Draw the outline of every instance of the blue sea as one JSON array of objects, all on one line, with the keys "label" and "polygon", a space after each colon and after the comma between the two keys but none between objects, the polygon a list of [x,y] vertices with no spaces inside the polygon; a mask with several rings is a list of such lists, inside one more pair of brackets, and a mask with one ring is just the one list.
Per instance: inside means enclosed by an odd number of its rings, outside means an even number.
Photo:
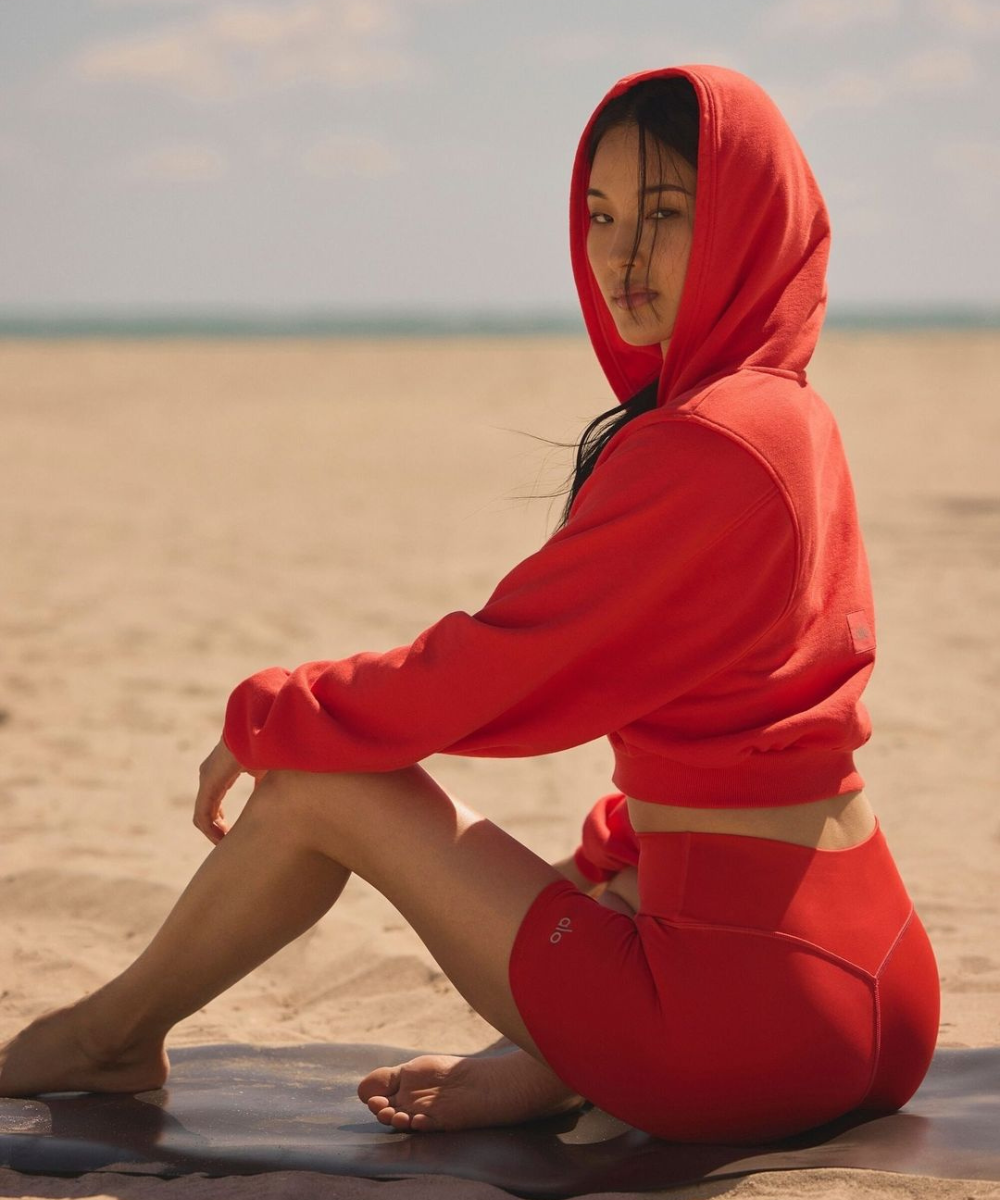
[{"label": "blue sea", "polygon": [[[335,311],[187,310],[65,312],[23,312],[0,309],[0,339],[105,338],[401,338],[584,335],[584,328],[578,312],[457,312],[427,311],[340,313]],[[828,310],[824,328],[866,331],[950,330],[955,331],[1000,329],[1000,307],[953,306],[933,309],[899,308],[845,308]]]}]

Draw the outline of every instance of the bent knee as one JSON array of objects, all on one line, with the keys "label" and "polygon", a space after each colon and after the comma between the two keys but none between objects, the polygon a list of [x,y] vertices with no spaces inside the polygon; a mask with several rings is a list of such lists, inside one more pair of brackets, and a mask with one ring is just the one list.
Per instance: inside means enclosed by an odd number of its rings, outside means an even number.
[{"label": "bent knee", "polygon": [[295,770],[269,770],[255,785],[244,807],[243,815],[251,819],[269,821],[283,828],[294,827],[299,821],[312,819],[318,806],[324,805],[328,810],[336,794],[336,788],[324,787],[320,781],[325,777]]},{"label": "bent knee", "polygon": [[418,764],[389,771],[371,771],[315,772],[283,768],[268,770],[258,782],[257,786],[331,793],[340,790],[353,790],[370,787],[381,782],[403,784],[415,782],[421,777],[427,778],[426,773]]},{"label": "bent knee", "polygon": [[351,824],[374,819],[380,810],[399,802],[412,804],[413,792],[436,786],[419,766],[411,766],[391,772],[308,772],[286,769],[270,770],[257,782],[244,810],[286,826],[297,827],[302,823]]}]

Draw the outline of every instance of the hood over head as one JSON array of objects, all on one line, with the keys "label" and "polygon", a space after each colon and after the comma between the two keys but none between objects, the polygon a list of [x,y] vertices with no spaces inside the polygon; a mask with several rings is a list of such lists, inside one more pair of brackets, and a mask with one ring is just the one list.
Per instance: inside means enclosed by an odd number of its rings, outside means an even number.
[{"label": "hood over head", "polygon": [[[686,65],[639,73],[623,78],[608,92],[587,124],[578,147],[572,176],[570,226],[572,265],[586,325],[598,358],[618,399],[623,402],[659,377],[658,404],[663,406],[712,379],[750,366],[805,381],[805,368],[813,352],[824,317],[827,297],[825,278],[830,239],[829,219],[821,194],[800,146],[771,98],[751,79],[730,69],[707,65]],[[700,112],[697,178],[692,245],[684,287],[666,357],[658,344],[634,348],[620,337],[590,267],[586,248],[589,214],[586,194],[590,175],[588,144],[594,122],[609,101],[646,79],[684,76],[695,89]]]}]

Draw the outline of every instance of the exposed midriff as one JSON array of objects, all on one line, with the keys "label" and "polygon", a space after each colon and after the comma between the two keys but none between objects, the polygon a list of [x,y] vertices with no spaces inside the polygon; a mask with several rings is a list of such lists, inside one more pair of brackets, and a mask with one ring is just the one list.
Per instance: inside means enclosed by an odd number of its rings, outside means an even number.
[{"label": "exposed midriff", "polygon": [[801,804],[748,808],[696,808],[645,802],[629,797],[628,806],[632,827],[637,832],[700,832],[732,834],[777,840],[827,850],[847,849],[865,840],[874,829],[875,815],[864,790]]}]

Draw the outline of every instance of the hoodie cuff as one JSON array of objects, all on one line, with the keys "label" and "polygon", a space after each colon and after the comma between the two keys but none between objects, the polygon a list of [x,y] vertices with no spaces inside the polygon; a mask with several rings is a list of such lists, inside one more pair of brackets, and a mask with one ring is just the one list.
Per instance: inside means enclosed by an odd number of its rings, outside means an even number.
[{"label": "hoodie cuff", "polygon": [[604,883],[612,877],[613,872],[596,867],[586,856],[582,845],[574,852],[573,861],[575,866],[582,876],[593,883]]}]

